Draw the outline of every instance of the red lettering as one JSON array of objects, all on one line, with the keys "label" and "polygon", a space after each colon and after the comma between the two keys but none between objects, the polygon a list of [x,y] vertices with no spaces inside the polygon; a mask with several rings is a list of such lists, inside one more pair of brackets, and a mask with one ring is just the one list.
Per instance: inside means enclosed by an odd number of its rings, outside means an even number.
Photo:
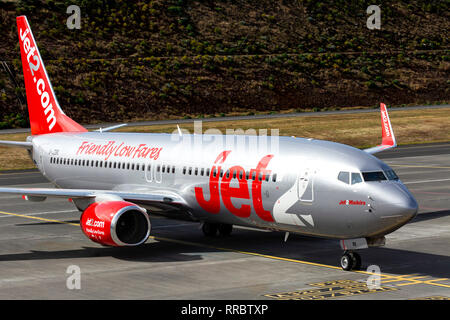
[{"label": "red lettering", "polygon": [[[251,215],[251,204],[242,204],[238,209],[233,205],[232,198],[239,199],[250,199],[250,194],[247,180],[245,176],[244,168],[240,166],[232,166],[223,177],[220,186],[220,193],[219,190],[219,184],[221,165],[226,159],[228,155],[231,151],[223,151],[214,162],[209,179],[209,191],[210,199],[206,201],[202,187],[195,187],[195,196],[200,206],[208,212],[216,214],[220,212],[220,194],[227,210],[238,217],[247,218]],[[262,182],[271,171],[266,169],[273,155],[267,155],[259,161],[256,169],[251,169],[250,176],[253,181],[251,187],[253,207],[256,213],[262,220],[270,222],[274,221],[270,211],[264,209],[262,201]],[[233,178],[237,178],[239,187],[231,187],[230,184]]]},{"label": "red lettering", "polygon": [[79,148],[76,154],[78,155],[79,154],[83,152],[88,146],[88,142],[87,141],[83,141],[85,142],[82,142],[82,144]]},{"label": "red lettering", "polygon": [[119,154],[118,153],[120,149],[124,143],[121,143],[116,149],[115,154],[114,152],[114,156],[119,156]]},{"label": "red lettering", "polygon": [[[239,208],[234,207],[232,203],[231,198],[245,199],[250,199],[247,181],[245,178],[245,172],[243,168],[239,166],[234,166],[229,169],[229,173],[224,176],[221,183],[221,193],[223,202],[226,208],[233,214],[239,217],[245,218],[249,217],[251,213],[251,209],[250,205],[244,204]],[[230,183],[234,175],[237,177],[239,183],[239,187],[230,187]]]},{"label": "red lettering", "polygon": [[[216,168],[215,164],[211,170],[210,174],[209,183],[209,190],[210,198],[209,200],[205,200],[203,188],[199,187],[195,187],[195,196],[200,206],[205,210],[211,213],[215,214],[219,213],[220,209],[219,183],[221,166],[220,165]],[[216,159],[214,163],[216,164],[218,161],[221,165],[226,159],[226,158],[231,151],[223,151]]]},{"label": "red lettering", "polygon": [[261,191],[262,182],[265,178],[266,175],[270,174],[270,170],[266,170],[266,168],[273,157],[273,155],[265,155],[260,161],[257,166],[255,170],[251,170],[250,173],[255,172],[256,176],[252,184],[252,193],[253,205],[256,213],[263,221],[273,222],[274,220],[272,216],[269,211],[263,208],[262,197],[262,189]]}]

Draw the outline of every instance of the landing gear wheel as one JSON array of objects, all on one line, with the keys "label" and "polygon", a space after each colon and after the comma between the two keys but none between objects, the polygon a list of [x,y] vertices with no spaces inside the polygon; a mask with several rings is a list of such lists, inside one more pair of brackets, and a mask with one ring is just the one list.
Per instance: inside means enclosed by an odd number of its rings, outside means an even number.
[{"label": "landing gear wheel", "polygon": [[352,253],[354,257],[354,265],[352,269],[355,270],[360,270],[361,268],[361,258],[359,254],[355,252],[352,252]]},{"label": "landing gear wheel", "polygon": [[356,270],[360,269],[361,265],[361,258],[359,254],[355,252],[345,252],[342,256],[340,261],[342,269],[346,271]]},{"label": "landing gear wheel", "polygon": [[220,235],[223,236],[230,236],[231,233],[233,229],[233,225],[231,224],[219,224],[218,229]]},{"label": "landing gear wheel", "polygon": [[216,224],[205,222],[204,224],[203,222],[202,230],[205,236],[212,237],[216,236],[218,229],[218,225]]},{"label": "landing gear wheel", "polygon": [[352,268],[354,263],[354,259],[352,255],[349,253],[347,252],[343,254],[340,260],[341,268],[346,271],[350,271]]}]

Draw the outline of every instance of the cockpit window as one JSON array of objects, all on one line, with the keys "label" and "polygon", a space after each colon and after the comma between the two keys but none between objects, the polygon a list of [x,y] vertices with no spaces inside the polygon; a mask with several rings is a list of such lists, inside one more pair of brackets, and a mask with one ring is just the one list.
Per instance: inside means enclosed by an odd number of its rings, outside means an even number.
[{"label": "cockpit window", "polygon": [[377,171],[375,172],[362,172],[363,178],[364,176],[364,181],[368,182],[373,181],[378,181],[387,180],[386,177],[382,171]]},{"label": "cockpit window", "polygon": [[355,184],[360,183],[362,182],[362,178],[360,174],[361,173],[352,173],[351,176],[351,184],[353,185]]},{"label": "cockpit window", "polygon": [[349,172],[340,172],[338,176],[338,180],[339,180],[347,184],[349,184]]},{"label": "cockpit window", "polygon": [[392,170],[388,170],[384,171],[386,175],[389,180],[399,180],[399,178],[393,170],[391,169]]}]

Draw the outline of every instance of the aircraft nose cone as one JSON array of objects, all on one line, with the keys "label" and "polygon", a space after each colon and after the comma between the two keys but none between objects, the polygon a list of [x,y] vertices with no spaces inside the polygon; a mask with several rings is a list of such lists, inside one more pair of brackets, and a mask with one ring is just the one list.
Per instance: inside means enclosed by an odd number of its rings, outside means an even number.
[{"label": "aircraft nose cone", "polygon": [[415,217],[418,211],[418,203],[408,190],[402,185],[395,185],[395,187],[390,189],[387,196],[390,200],[385,212],[382,214],[382,218],[391,220],[396,221],[401,223],[405,223]]},{"label": "aircraft nose cone", "polygon": [[404,199],[398,204],[397,205],[398,209],[397,209],[401,215],[409,220],[415,217],[418,211],[418,204],[417,202],[412,195],[408,195],[402,198]]}]

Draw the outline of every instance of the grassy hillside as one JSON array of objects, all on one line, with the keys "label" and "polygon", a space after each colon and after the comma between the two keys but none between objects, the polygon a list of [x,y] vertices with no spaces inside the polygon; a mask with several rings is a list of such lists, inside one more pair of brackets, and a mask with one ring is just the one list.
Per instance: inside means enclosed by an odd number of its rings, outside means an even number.
[{"label": "grassy hillside", "polygon": [[[82,123],[98,121],[218,116],[232,112],[278,111],[288,109],[336,108],[354,106],[371,106],[383,101],[395,105],[450,101],[448,30],[450,26],[449,0],[433,1],[378,1],[381,11],[381,30],[369,30],[366,26],[367,16],[366,9],[373,1],[345,0],[307,1],[231,0],[214,1],[166,0],[139,1],[83,0],[79,1],[30,0],[0,2],[0,58],[13,69],[20,88],[15,88],[7,73],[0,69],[0,126],[21,126],[28,115],[16,97],[25,95],[15,19],[17,15],[27,15],[60,103],[67,114]],[[75,3],[81,8],[81,29],[68,30],[66,8]]]}]

